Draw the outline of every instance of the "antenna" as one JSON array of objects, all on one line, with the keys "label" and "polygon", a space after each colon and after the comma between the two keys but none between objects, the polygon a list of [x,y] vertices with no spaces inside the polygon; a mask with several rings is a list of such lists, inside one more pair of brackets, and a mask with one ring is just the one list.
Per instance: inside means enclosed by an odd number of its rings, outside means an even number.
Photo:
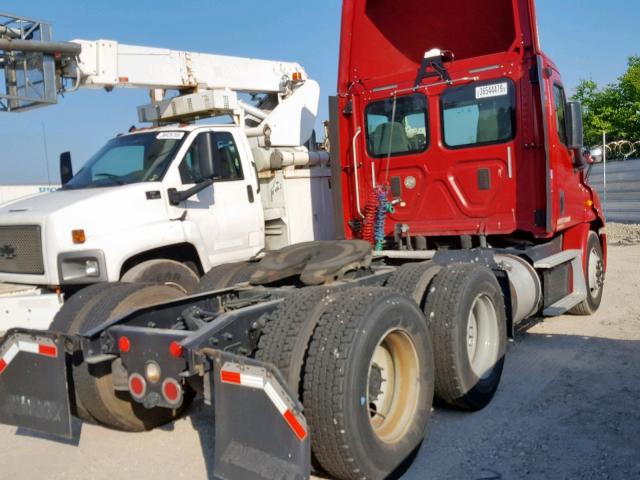
[{"label": "antenna", "polygon": [[51,182],[50,167],[49,163],[48,152],[47,139],[45,125],[43,121],[41,124],[42,128],[43,138],[44,156],[46,165],[47,176],[48,186],[51,186]]}]

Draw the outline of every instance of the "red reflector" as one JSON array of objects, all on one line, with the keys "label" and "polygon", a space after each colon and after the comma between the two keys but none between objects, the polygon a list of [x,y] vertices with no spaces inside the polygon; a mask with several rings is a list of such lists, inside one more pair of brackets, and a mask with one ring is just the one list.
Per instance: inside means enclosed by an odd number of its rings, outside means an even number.
[{"label": "red reflector", "polygon": [[228,383],[241,384],[241,380],[240,373],[228,371],[221,371],[221,380],[224,382]]},{"label": "red reflector", "polygon": [[173,382],[167,382],[164,384],[163,391],[166,399],[171,403],[175,403],[179,399],[180,393],[179,388],[177,384]]},{"label": "red reflector", "polygon": [[181,357],[183,352],[183,348],[178,342],[174,341],[170,343],[169,347],[169,351],[172,356],[176,358],[180,358]]},{"label": "red reflector", "polygon": [[123,336],[119,338],[118,344],[120,352],[125,353],[129,352],[131,348],[131,344],[129,339],[127,337]]},{"label": "red reflector", "polygon": [[1,373],[6,369],[7,365],[7,364],[4,360],[0,359],[0,373]]},{"label": "red reflector", "polygon": [[307,432],[299,422],[295,416],[291,411],[292,410],[287,410],[284,414],[285,419],[296,435],[300,440],[304,440],[307,436]]},{"label": "red reflector", "polygon": [[134,395],[139,397],[143,395],[145,388],[144,382],[143,379],[138,376],[132,376],[130,380],[130,390]]},{"label": "red reflector", "polygon": [[56,346],[43,345],[39,344],[38,347],[38,351],[40,355],[42,355],[52,357],[57,357],[57,350]]}]

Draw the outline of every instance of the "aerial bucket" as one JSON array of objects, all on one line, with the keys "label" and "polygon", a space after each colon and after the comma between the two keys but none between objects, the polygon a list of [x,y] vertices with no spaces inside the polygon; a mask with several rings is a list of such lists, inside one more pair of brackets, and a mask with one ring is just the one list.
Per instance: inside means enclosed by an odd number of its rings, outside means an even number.
[{"label": "aerial bucket", "polygon": [[56,61],[63,55],[77,55],[81,48],[77,45],[66,43],[53,42],[51,25],[47,23],[3,13],[0,13],[0,111],[10,112],[26,110],[57,103]]}]

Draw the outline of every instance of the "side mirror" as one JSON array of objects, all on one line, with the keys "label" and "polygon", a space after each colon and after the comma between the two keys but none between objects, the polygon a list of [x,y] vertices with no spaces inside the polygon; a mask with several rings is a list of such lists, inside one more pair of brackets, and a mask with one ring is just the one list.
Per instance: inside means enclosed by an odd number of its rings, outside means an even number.
[{"label": "side mirror", "polygon": [[566,114],[567,132],[568,143],[567,148],[575,150],[581,150],[584,145],[584,138],[583,125],[582,110],[580,102],[567,102]]},{"label": "side mirror", "polygon": [[602,147],[598,147],[591,150],[590,153],[591,159],[593,163],[602,163],[604,159],[604,156]]},{"label": "side mirror", "polygon": [[196,138],[200,171],[200,173],[204,179],[211,179],[214,175],[213,146],[212,141],[213,137],[213,133],[204,133],[206,134],[201,134]]},{"label": "side mirror", "polygon": [[60,173],[61,183],[64,187],[73,177],[73,172],[72,161],[70,152],[64,152],[60,154]]}]

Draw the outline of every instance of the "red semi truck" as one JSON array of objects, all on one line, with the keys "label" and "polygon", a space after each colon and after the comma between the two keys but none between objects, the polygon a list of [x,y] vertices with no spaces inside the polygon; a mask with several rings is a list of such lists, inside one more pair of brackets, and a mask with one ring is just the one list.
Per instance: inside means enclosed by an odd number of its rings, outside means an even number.
[{"label": "red semi truck", "polygon": [[533,0],[457,0],[449,2],[345,0],[343,10],[338,95],[330,101],[334,208],[341,239],[301,244],[267,254],[259,261],[217,266],[202,279],[200,294],[187,297],[169,286],[106,284],[92,286],[73,297],[58,314],[50,332],[11,330],[0,342],[0,422],[70,436],[70,414],[115,429],[137,431],[155,427],[182,414],[198,391],[215,410],[215,479],[308,478],[312,467],[339,479],[380,479],[401,473],[424,438],[434,395],[454,407],[472,411],[486,407],[498,389],[509,337],[530,319],[567,313],[592,314],[601,302],[606,264],[604,219],[597,194],[587,183],[590,156],[583,151],[580,104],[568,101],[557,67],[540,50]]}]

